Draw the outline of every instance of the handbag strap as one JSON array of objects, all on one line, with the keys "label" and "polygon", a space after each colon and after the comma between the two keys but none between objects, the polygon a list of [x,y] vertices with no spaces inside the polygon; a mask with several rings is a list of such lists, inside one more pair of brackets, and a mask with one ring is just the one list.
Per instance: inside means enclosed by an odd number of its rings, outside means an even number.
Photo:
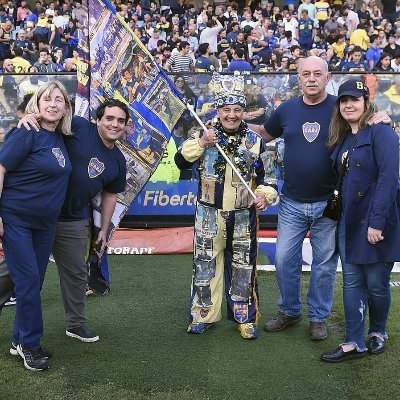
[{"label": "handbag strap", "polygon": [[346,167],[347,161],[348,163],[349,156],[348,154],[350,150],[354,145],[357,141],[358,137],[358,133],[354,135],[354,138],[349,147],[346,155],[343,160],[342,166],[339,172],[339,174],[336,183],[334,193],[336,195],[338,195],[341,187],[342,182]]}]

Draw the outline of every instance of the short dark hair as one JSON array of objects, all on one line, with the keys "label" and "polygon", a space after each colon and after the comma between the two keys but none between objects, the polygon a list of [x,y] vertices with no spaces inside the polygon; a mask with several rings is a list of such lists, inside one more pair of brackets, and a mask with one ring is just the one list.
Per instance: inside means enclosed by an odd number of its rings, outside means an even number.
[{"label": "short dark hair", "polygon": [[15,56],[20,57],[23,55],[23,51],[22,48],[18,47],[16,47],[15,49],[14,47],[14,52]]},{"label": "short dark hair", "polygon": [[239,47],[238,46],[235,50],[235,52],[238,58],[243,58],[244,56],[244,52],[243,48]]},{"label": "short dark hair", "polygon": [[351,52],[351,54],[354,54],[356,52],[360,52],[362,53],[363,51],[361,47],[359,46],[355,46]]},{"label": "short dark hair", "polygon": [[181,50],[187,47],[187,46],[191,46],[190,45],[187,41],[181,41],[178,46],[178,50]]},{"label": "short dark hair", "polygon": [[118,100],[114,99],[109,99],[105,101],[97,108],[96,113],[96,119],[101,120],[104,115],[106,107],[117,107],[124,111],[126,116],[125,121],[126,125],[130,117],[128,107],[122,102]]},{"label": "short dark hair", "polygon": [[203,43],[199,45],[198,50],[200,53],[202,55],[206,54],[207,51],[209,47],[209,43]]}]

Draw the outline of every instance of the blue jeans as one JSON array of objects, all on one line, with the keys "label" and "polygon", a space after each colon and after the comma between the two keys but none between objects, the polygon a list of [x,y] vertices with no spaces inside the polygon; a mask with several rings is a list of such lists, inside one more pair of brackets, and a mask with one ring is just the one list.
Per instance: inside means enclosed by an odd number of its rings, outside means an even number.
[{"label": "blue jeans", "polygon": [[346,262],[345,247],[345,233],[344,218],[341,218],[338,229],[338,237],[339,251],[342,264],[343,276],[343,299],[346,327],[346,344],[355,344],[358,351],[364,351],[367,349],[364,342],[364,328],[367,311],[369,307],[369,326],[368,335],[372,333],[379,333],[385,338],[387,338],[386,325],[391,300],[390,287],[389,283],[391,271],[394,264],[385,262],[369,264],[354,264]]},{"label": "blue jeans", "polygon": [[311,275],[307,297],[309,320],[315,322],[324,322],[330,314],[332,308],[338,255],[336,249],[336,222],[322,216],[323,211],[326,205],[326,201],[311,203],[300,203],[283,196],[280,201],[278,217],[278,233],[276,253],[276,274],[281,296],[277,303],[284,314],[291,316],[298,316],[301,312],[301,292],[300,279],[302,268],[302,245],[308,231],[310,231],[310,240],[312,251]]}]

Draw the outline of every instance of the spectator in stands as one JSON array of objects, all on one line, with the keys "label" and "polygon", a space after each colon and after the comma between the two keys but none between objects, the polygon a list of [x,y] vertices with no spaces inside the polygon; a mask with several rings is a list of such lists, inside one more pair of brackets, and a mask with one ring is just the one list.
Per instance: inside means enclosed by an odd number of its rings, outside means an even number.
[{"label": "spectator in stands", "polygon": [[360,47],[363,51],[366,51],[370,43],[370,39],[366,31],[366,29],[364,25],[359,24],[355,30],[354,30],[350,36],[350,44],[356,46]]},{"label": "spectator in stands", "polygon": [[391,64],[392,69],[393,67],[394,72],[400,72],[400,49],[398,50],[397,50],[395,54],[394,59],[392,59]]},{"label": "spectator in stands", "polygon": [[22,48],[15,48],[13,52],[14,52],[14,56],[12,60],[15,74],[16,73],[26,73],[28,72],[31,65],[30,62],[23,58],[23,52]]},{"label": "spectator in stands", "polygon": [[193,91],[185,81],[183,77],[179,75],[175,75],[174,82],[178,90],[183,96],[185,101],[190,104],[193,105],[194,109],[196,109],[196,96]]},{"label": "spectator in stands", "polygon": [[269,47],[269,43],[265,40],[263,34],[260,32],[262,31],[254,30],[251,33],[253,39],[251,43],[251,52],[253,56],[256,55],[260,58],[258,61],[265,63],[269,60],[269,54],[270,56]]},{"label": "spectator in stands", "polygon": [[237,47],[233,54],[233,59],[229,65],[227,69],[228,72],[239,71],[241,72],[246,71],[251,71],[252,69],[250,63],[246,61],[244,57],[244,53],[243,49],[239,47],[238,49]]},{"label": "spectator in stands", "polygon": [[17,98],[17,93],[15,77],[11,75],[14,73],[14,68],[13,64],[12,59],[5,59],[3,63],[3,76],[0,76],[0,103],[4,109],[5,113],[13,113],[12,105],[13,106],[12,100]]},{"label": "spectator in stands", "polygon": [[324,24],[324,28],[323,30],[324,34],[329,34],[329,33],[331,30],[338,31],[339,27],[340,28],[344,26],[338,22],[338,17],[340,16],[336,13],[332,13],[328,21]]},{"label": "spectator in stands", "polygon": [[283,54],[289,54],[290,52],[290,48],[295,45],[299,45],[299,43],[294,39],[291,31],[285,31],[285,37],[280,40],[279,48],[282,55]]},{"label": "spectator in stands", "polygon": [[8,19],[5,22],[0,25],[0,67],[3,60],[11,57],[11,47],[10,47],[13,40],[12,39],[12,32],[14,29],[13,23]]},{"label": "spectator in stands", "polygon": [[33,44],[31,40],[30,40],[26,37],[26,33],[24,29],[20,29],[17,33],[17,38],[14,42],[13,45],[13,49],[20,48],[23,50],[23,58],[29,61],[31,61],[31,56],[33,53]]},{"label": "spectator in stands", "polygon": [[212,54],[217,54],[217,38],[219,33],[223,28],[223,27],[220,21],[215,17],[213,17],[213,18],[207,21],[207,27],[202,31],[200,35],[199,44],[206,43],[208,43]]},{"label": "spectator in stands", "polygon": [[375,71],[388,72],[393,72],[394,70],[391,66],[391,57],[388,53],[382,52],[380,59],[375,67]]},{"label": "spectator in stands", "polygon": [[306,9],[309,18],[314,21],[316,20],[316,8],[315,4],[311,3],[311,0],[303,0],[303,2],[299,5],[298,10],[298,14],[301,15],[304,9],[305,11]]},{"label": "spectator in stands", "polygon": [[190,46],[190,50],[191,54],[195,54],[197,51],[199,46],[199,42],[197,37],[192,35],[189,30],[188,27],[184,27],[183,32],[182,40],[188,42]]},{"label": "spectator in stands", "polygon": [[310,18],[309,18],[307,9],[303,9],[301,13],[301,17],[298,22],[298,25],[296,29],[296,39],[298,40],[300,48],[307,51],[311,50],[315,33],[314,25],[314,21]]},{"label": "spectator in stands", "polygon": [[154,28],[153,33],[149,40],[147,44],[147,48],[151,53],[156,47],[157,49],[159,38],[160,40],[160,34],[161,34],[160,30]]},{"label": "spectator in stands", "polygon": [[388,43],[386,46],[383,50],[385,52],[389,54],[392,58],[396,58],[395,57],[396,52],[400,52],[400,45],[399,45],[395,43],[395,38],[394,34],[390,34],[388,37]]},{"label": "spectator in stands", "polygon": [[369,70],[372,71],[380,60],[381,55],[382,51],[378,44],[379,37],[375,34],[372,34],[370,38],[371,45],[370,46],[366,53],[366,62],[367,60],[369,66]]},{"label": "spectator in stands", "polygon": [[[171,56],[168,60],[166,64],[166,68],[168,72],[188,73],[194,71],[194,65],[193,58],[189,55],[190,47],[189,43],[183,40],[178,46],[179,51]],[[185,75],[185,82],[189,81],[187,75]]]},{"label": "spectator in stands", "polygon": [[352,51],[351,54],[350,61],[346,62],[341,70],[346,71],[352,72],[361,71],[366,71],[370,70],[368,64],[364,61],[362,61],[362,51],[361,47],[357,46],[355,46]]},{"label": "spectator in stands", "polygon": [[355,31],[360,23],[359,17],[357,13],[351,10],[349,6],[348,5],[344,5],[341,10],[342,14],[346,19],[347,30],[350,36],[354,31]]},{"label": "spectator in stands", "polygon": [[244,32],[240,31],[239,31],[237,35],[237,40],[232,44],[231,45],[231,49],[234,51],[239,48],[243,51],[244,57],[247,61],[248,57],[248,46],[246,40],[245,42],[245,37]]},{"label": "spectator in stands", "polygon": [[322,32],[323,32],[325,23],[327,22],[330,16],[331,12],[331,10],[328,3],[327,2],[322,0],[323,1],[317,1],[315,2],[316,12],[316,18],[318,21],[319,27]]},{"label": "spectator in stands", "polygon": [[59,70],[56,64],[52,61],[51,60],[51,56],[49,51],[45,48],[44,48],[40,50],[39,55],[39,61],[34,64],[38,69],[39,73],[45,73],[43,74],[51,73],[55,73],[59,71]]},{"label": "spectator in stands", "polygon": [[218,72],[226,72],[228,68],[230,62],[228,56],[227,52],[221,52],[219,55],[219,63]]},{"label": "spectator in stands", "polygon": [[215,70],[215,68],[210,59],[211,49],[208,43],[201,43],[198,50],[201,56],[197,58],[195,67],[195,71],[203,73],[203,74],[197,76],[197,80],[199,87],[203,87],[209,83],[212,77],[211,73]]}]

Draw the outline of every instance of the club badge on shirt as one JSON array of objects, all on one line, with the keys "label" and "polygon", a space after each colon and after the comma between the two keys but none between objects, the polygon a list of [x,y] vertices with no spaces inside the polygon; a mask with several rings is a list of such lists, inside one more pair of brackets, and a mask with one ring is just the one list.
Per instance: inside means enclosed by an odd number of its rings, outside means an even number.
[{"label": "club badge on shirt", "polygon": [[318,137],[320,130],[320,124],[316,122],[307,122],[302,125],[302,128],[303,134],[307,141],[311,143],[312,142]]},{"label": "club badge on shirt", "polygon": [[99,160],[97,159],[99,158],[91,158],[88,165],[88,176],[93,179],[102,174],[105,169],[105,167],[104,163]]},{"label": "club badge on shirt", "polygon": [[66,161],[64,156],[60,148],[52,148],[52,152],[53,154],[56,158],[59,164],[62,168],[64,168],[66,164]]}]

